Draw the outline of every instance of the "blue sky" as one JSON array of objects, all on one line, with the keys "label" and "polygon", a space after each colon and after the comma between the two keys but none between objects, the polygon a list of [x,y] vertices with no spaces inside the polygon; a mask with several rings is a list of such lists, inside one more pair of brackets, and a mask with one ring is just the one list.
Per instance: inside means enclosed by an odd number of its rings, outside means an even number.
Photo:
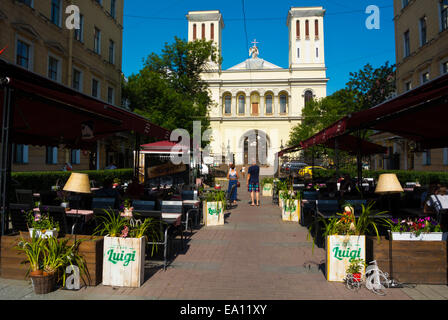
[{"label": "blue sky", "polygon": [[[123,73],[128,76],[142,69],[144,57],[153,52],[160,53],[166,43],[172,43],[175,36],[187,40],[187,12],[195,10],[220,10],[223,16],[225,26],[222,41],[223,69],[229,68],[248,58],[247,48],[255,37],[259,43],[260,57],[284,68],[288,68],[288,29],[286,25],[287,13],[291,6],[323,6],[326,11],[324,21],[325,43],[325,54],[328,82],[327,91],[328,95],[344,87],[349,77],[349,73],[357,71],[367,63],[377,67],[388,61],[395,64],[395,53],[394,30],[392,0],[300,0],[296,1],[284,0],[244,0],[244,6],[246,19],[247,43],[243,15],[242,0],[215,1],[211,0],[167,0],[163,1],[145,0],[126,0],[124,11],[123,56]],[[369,15],[364,12],[369,5],[377,5],[380,9],[380,30],[370,30],[366,28],[365,22]]]}]

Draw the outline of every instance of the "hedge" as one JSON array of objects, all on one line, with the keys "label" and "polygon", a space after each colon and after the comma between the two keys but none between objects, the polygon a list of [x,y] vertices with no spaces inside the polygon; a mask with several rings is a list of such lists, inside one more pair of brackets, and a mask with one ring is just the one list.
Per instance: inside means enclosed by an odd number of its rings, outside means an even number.
[{"label": "hedge", "polygon": [[[59,179],[59,185],[63,186],[68,179],[72,171],[43,171],[41,172],[12,172],[11,177],[16,188],[31,189],[34,191],[45,190],[50,190],[52,186],[56,185],[56,183]],[[132,179],[134,173],[133,169],[116,169],[114,170],[98,170],[75,171],[76,172],[88,174],[91,181],[94,180],[98,186],[101,186],[103,182],[106,178],[116,179],[117,178],[124,182]]]},{"label": "hedge", "polygon": [[[377,180],[380,174],[387,173],[395,173],[400,181],[403,185],[407,182],[414,182],[418,181],[422,185],[427,185],[435,183],[443,185],[448,187],[448,172],[438,172],[418,171],[396,170],[380,170],[376,171],[370,170],[363,170],[362,175],[364,177],[374,178]],[[337,172],[334,170],[320,170],[315,173],[315,177],[323,179],[332,177]],[[357,176],[356,170],[342,170],[344,169],[340,170],[339,169],[340,175],[349,174],[352,178]]]}]

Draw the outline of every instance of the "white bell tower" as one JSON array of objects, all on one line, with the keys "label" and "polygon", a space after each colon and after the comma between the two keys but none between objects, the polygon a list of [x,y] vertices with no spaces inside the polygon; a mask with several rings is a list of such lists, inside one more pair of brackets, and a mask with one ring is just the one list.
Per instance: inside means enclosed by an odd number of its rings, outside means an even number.
[{"label": "white bell tower", "polygon": [[[221,55],[222,34],[222,30],[224,27],[224,22],[221,14],[219,10],[211,10],[207,11],[190,11],[187,16],[188,22],[188,41],[194,41],[199,39],[203,39],[208,41],[212,40]],[[210,63],[210,67],[214,69],[221,69],[221,66],[215,63]]]},{"label": "white bell tower", "polygon": [[291,8],[288,14],[287,23],[289,30],[289,68],[294,69],[294,68],[319,67],[325,68],[324,45],[324,27],[323,20],[325,13],[324,7],[291,7]]}]

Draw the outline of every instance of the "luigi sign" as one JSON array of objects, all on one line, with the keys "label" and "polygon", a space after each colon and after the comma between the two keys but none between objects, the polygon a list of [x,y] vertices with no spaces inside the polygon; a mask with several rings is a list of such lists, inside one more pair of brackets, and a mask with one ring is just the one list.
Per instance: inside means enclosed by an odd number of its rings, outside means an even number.
[{"label": "luigi sign", "polygon": [[224,214],[223,203],[221,202],[205,202],[204,205],[204,219],[206,226],[209,226],[224,225]]}]

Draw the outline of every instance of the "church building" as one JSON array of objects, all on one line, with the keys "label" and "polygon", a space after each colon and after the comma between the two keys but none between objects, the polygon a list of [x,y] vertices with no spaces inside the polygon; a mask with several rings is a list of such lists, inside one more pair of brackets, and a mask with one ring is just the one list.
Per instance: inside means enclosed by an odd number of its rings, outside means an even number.
[{"label": "church building", "polygon": [[[262,59],[255,39],[249,53],[249,58],[226,70],[222,70],[220,65],[212,63],[202,77],[208,84],[214,103],[209,112],[212,132],[210,151],[215,160],[225,157],[228,162],[233,162],[237,165],[249,164],[252,160],[253,154],[250,150],[256,150],[257,160],[261,165],[274,166],[275,154],[286,146],[291,129],[301,121],[302,109],[307,101],[325,97],[327,81],[324,53],[324,26],[323,19],[326,11],[321,7],[292,7],[288,13],[286,22],[289,34],[289,64],[286,69]],[[190,11],[187,16],[188,22],[188,41],[199,39],[212,40],[221,53],[222,46],[223,18],[219,10],[211,11]]]}]

